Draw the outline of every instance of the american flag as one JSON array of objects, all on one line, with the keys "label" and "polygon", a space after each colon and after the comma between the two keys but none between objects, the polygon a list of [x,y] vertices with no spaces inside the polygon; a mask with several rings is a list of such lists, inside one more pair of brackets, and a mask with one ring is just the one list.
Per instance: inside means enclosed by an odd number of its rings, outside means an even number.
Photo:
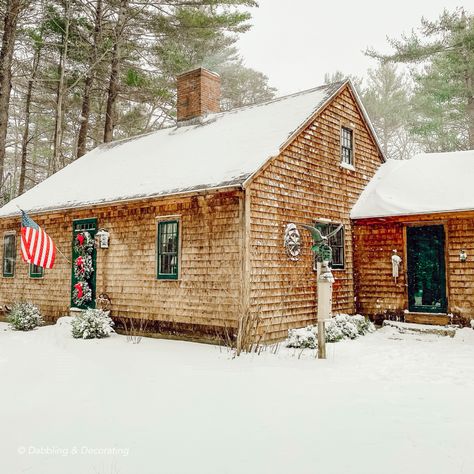
[{"label": "american flag", "polygon": [[54,265],[56,254],[56,247],[53,241],[46,232],[43,231],[36,222],[34,222],[22,209],[21,230],[21,251],[23,260],[27,263],[33,264],[44,268],[51,269]]}]

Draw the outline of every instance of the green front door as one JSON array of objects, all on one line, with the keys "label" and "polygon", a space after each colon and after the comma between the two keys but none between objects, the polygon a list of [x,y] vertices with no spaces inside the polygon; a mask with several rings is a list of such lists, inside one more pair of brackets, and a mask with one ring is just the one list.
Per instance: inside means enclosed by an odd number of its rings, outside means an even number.
[{"label": "green front door", "polygon": [[414,312],[445,313],[447,309],[446,286],[445,247],[445,240],[444,227],[440,225],[431,225],[427,226],[407,227],[407,256],[408,286],[409,311]]},{"label": "green front door", "polygon": [[71,306],[82,309],[95,308],[96,288],[96,255],[95,236],[98,230],[96,218],[86,219],[73,221],[72,250]]}]

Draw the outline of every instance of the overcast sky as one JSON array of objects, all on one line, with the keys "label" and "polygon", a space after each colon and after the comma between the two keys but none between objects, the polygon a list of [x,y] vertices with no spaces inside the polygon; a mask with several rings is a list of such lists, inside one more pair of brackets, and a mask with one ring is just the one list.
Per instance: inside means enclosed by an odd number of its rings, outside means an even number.
[{"label": "overcast sky", "polygon": [[386,36],[399,38],[402,32],[410,32],[412,28],[418,26],[422,16],[435,20],[444,8],[451,10],[459,6],[468,7],[467,3],[453,0],[397,0],[396,2],[367,0],[259,0],[260,7],[253,10],[252,29],[239,39],[239,47],[247,65],[264,73],[269,77],[271,85],[277,87],[280,95],[314,87],[322,83],[325,73],[340,70],[347,74],[365,75],[367,69],[376,65],[375,61],[365,56],[362,51],[368,46],[372,46],[381,51],[389,51],[386,40]]}]

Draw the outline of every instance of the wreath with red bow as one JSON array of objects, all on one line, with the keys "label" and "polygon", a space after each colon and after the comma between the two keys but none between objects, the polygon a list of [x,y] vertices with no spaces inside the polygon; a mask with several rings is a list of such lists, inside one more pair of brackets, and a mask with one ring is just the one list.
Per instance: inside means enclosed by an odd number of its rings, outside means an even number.
[{"label": "wreath with red bow", "polygon": [[77,280],[89,280],[91,277],[94,270],[92,258],[90,255],[84,255],[86,256],[79,255],[74,262],[74,274]]},{"label": "wreath with red bow", "polygon": [[73,296],[73,301],[76,306],[82,306],[86,303],[90,302],[92,299],[92,291],[88,283],[84,281],[79,281],[74,285]]},{"label": "wreath with red bow", "polygon": [[82,256],[92,255],[95,245],[95,243],[93,238],[89,232],[84,231],[78,234],[75,239],[74,245],[74,249],[76,253]]}]

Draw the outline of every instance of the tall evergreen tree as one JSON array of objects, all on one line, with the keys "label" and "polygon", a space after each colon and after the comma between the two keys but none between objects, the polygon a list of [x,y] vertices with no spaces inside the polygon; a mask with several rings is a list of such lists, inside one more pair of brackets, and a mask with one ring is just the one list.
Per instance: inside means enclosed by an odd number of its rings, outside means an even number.
[{"label": "tall evergreen tree", "polygon": [[474,16],[461,7],[453,12],[445,11],[435,22],[423,18],[418,33],[414,32],[409,36],[405,35],[399,40],[389,40],[394,50],[392,54],[382,54],[371,49],[367,50],[368,55],[386,62],[394,62],[421,65],[412,72],[415,83],[413,106],[414,117],[411,128],[428,151],[440,151],[474,149]]},{"label": "tall evergreen tree", "polygon": [[408,132],[408,128],[410,113],[410,99],[409,94],[410,86],[405,76],[398,73],[395,65],[388,63],[379,65],[378,69],[368,70],[368,80],[362,94],[363,102],[375,128],[386,156],[395,159],[410,159],[417,149],[415,142]]}]

